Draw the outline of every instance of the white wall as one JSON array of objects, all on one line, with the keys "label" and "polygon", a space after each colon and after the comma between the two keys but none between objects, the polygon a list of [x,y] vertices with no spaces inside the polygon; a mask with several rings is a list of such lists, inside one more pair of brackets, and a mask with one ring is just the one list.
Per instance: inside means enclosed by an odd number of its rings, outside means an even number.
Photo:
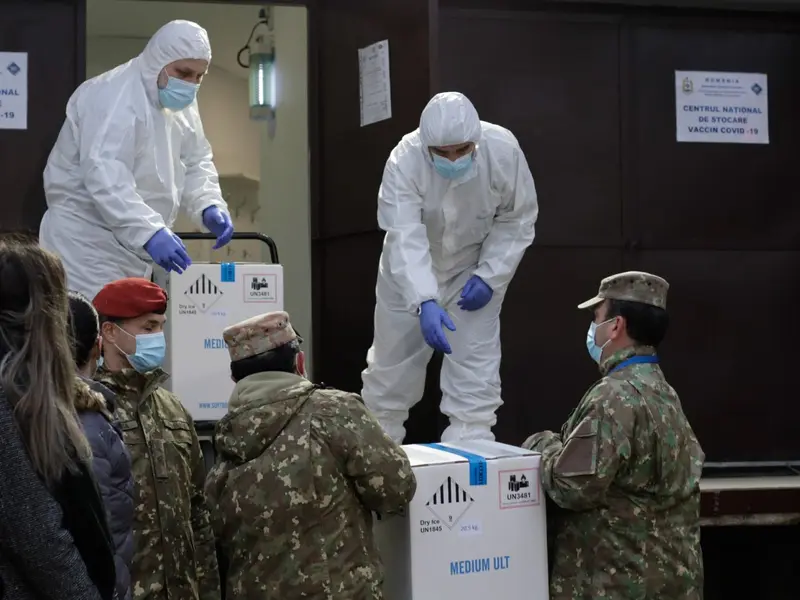
[{"label": "white wall", "polygon": [[275,7],[277,106],[277,127],[274,140],[268,138],[266,126],[262,126],[261,144],[262,156],[259,200],[262,207],[262,229],[276,240],[285,270],[285,305],[305,341],[304,345],[311,371],[312,329],[309,158],[307,47],[308,49],[307,12],[305,8],[291,7]]}]

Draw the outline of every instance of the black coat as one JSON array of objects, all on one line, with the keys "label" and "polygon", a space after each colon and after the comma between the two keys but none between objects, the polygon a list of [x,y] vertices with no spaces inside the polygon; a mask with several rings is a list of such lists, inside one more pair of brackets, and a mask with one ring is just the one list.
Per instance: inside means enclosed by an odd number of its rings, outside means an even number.
[{"label": "black coat", "polygon": [[134,552],[133,527],[134,511],[134,485],[129,451],[123,442],[121,430],[113,420],[116,400],[113,392],[98,382],[81,379],[76,382],[75,405],[92,449],[92,471],[102,495],[107,514],[110,531],[115,548],[117,591],[119,600],[131,600],[130,568]]},{"label": "black coat", "polygon": [[[54,497],[34,471],[15,420],[13,410],[0,388],[0,599],[8,600],[100,600],[101,596],[89,576],[83,559],[70,533],[63,525],[64,514]],[[110,556],[99,564],[109,564]]]},{"label": "black coat", "polygon": [[61,506],[63,513],[63,525],[71,534],[89,573],[103,600],[111,600],[115,597],[116,583],[116,576],[114,554],[114,547],[107,521],[106,511],[100,491],[88,465],[80,463],[78,472],[68,472],[54,491],[54,496]]}]

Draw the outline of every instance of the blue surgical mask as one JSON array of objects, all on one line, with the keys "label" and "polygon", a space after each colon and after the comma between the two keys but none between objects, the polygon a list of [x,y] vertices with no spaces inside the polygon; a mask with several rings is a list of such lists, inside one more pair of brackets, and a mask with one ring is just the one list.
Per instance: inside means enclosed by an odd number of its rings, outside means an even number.
[{"label": "blue surgical mask", "polygon": [[173,77],[169,77],[167,84],[163,89],[159,89],[159,99],[163,107],[171,110],[178,111],[185,109],[195,100],[199,85],[187,82]]},{"label": "blue surgical mask", "polygon": [[165,360],[166,348],[166,344],[165,337],[163,332],[148,334],[140,334],[135,336],[120,328],[120,330],[130,336],[135,338],[136,346],[136,350],[134,354],[126,354],[128,361],[135,370],[140,373],[146,373],[162,366]]},{"label": "blue surgical mask", "polygon": [[435,169],[443,178],[454,180],[464,175],[472,165],[473,159],[473,154],[471,153],[461,157],[455,161],[451,161],[446,158],[436,154],[432,156]]},{"label": "blue surgical mask", "polygon": [[614,320],[613,318],[599,324],[592,322],[587,333],[586,344],[589,354],[596,363],[600,363],[602,356],[602,352],[604,348],[611,340],[607,340],[602,346],[598,346],[595,339],[596,337],[596,332],[599,327]]}]

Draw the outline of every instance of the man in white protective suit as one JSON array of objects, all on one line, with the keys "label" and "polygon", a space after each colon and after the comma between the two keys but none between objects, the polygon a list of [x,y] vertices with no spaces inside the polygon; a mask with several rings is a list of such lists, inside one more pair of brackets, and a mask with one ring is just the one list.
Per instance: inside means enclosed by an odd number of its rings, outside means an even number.
[{"label": "man in white protective suit", "polygon": [[169,271],[182,273],[192,262],[182,241],[171,230],[180,208],[184,209],[199,228],[203,226],[216,236],[216,249],[228,243],[234,232],[227,206],[222,196],[210,146],[204,134],[196,100],[197,91],[212,58],[207,32],[194,22],[172,21],[155,33],[140,56],[83,83],[68,101],[65,120],[44,172],[44,187],[48,207],[40,226],[40,245],[60,256],[64,264],[70,288],[92,299],[106,283],[128,277],[150,277],[154,263]]},{"label": "man in white protective suit", "polygon": [[502,127],[481,121],[472,103],[462,94],[451,92],[436,95],[422,112],[419,128],[402,139],[387,160],[378,199],[378,224],[386,232],[377,278],[373,344],[367,355],[367,367],[362,374],[362,398],[391,438],[402,443],[410,408],[422,398],[427,365],[435,349],[445,354],[441,375],[441,410],[451,421],[441,440],[494,439],[495,412],[502,404],[499,370],[501,358],[499,315],[506,290],[524,253],[534,239],[538,208],[535,184],[524,155],[515,137]]}]

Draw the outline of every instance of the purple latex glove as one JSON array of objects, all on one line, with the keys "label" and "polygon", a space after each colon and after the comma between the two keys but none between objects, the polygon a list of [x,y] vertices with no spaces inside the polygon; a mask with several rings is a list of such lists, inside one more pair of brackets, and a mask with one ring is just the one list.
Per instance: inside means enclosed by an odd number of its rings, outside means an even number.
[{"label": "purple latex glove", "polygon": [[216,206],[212,206],[204,210],[202,217],[204,225],[208,228],[209,231],[217,237],[216,243],[212,248],[216,250],[224,246],[230,242],[234,233],[234,229],[230,217],[226,212],[222,211]]},{"label": "purple latex glove", "polygon": [[457,304],[462,310],[473,311],[484,307],[491,299],[493,295],[493,291],[480,277],[473,275],[467,282],[462,291],[461,298]]},{"label": "purple latex glove", "polygon": [[452,331],[456,330],[455,326],[446,311],[440,307],[436,301],[432,300],[428,300],[421,305],[420,310],[420,323],[423,336],[427,344],[435,350],[442,352],[450,355],[452,351],[444,331],[443,326]]},{"label": "purple latex glove", "polygon": [[144,246],[145,251],[152,257],[153,261],[167,271],[174,271],[180,274],[190,266],[192,262],[183,243],[179,237],[173,233],[170,229],[165,227],[156,232]]}]

